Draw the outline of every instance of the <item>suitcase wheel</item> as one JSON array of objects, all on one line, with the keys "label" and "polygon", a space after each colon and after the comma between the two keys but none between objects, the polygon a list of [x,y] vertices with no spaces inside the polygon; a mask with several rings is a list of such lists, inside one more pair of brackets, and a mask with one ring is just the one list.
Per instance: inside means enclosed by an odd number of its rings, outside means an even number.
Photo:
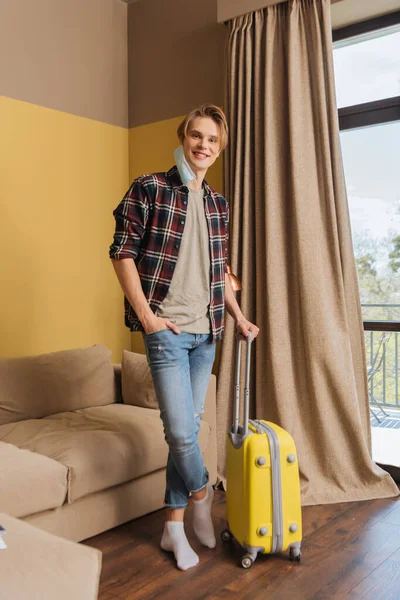
[{"label": "suitcase wheel", "polygon": [[295,561],[300,562],[301,560],[301,552],[299,549],[295,548],[290,548],[289,557],[291,561]]},{"label": "suitcase wheel", "polygon": [[241,560],[241,566],[246,569],[247,569],[251,568],[254,562],[254,561],[250,555],[247,554],[243,556]]},{"label": "suitcase wheel", "polygon": [[228,542],[232,539],[232,535],[230,531],[227,529],[226,529],[221,532],[221,537],[222,541],[227,542]]}]

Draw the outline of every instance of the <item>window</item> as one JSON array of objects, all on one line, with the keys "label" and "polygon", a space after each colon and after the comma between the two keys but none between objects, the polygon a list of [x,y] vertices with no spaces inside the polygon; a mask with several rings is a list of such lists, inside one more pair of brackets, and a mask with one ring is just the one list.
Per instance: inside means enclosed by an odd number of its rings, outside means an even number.
[{"label": "window", "polygon": [[[400,121],[341,131],[341,142],[352,230],[353,244],[358,271],[361,302],[364,307],[364,317],[370,319],[395,320],[400,321],[400,238],[400,160]],[[382,307],[367,307],[371,304],[382,304]]]},{"label": "window", "polygon": [[[378,462],[400,466],[400,71],[400,11],[382,17],[333,31],[335,79],[342,151],[355,257],[358,274],[361,304],[364,322],[373,441],[373,458]],[[391,443],[393,433],[397,435],[395,444]],[[387,429],[394,430],[389,435]]]},{"label": "window", "polygon": [[337,103],[339,108],[356,105],[373,101],[400,96],[400,25],[395,25],[382,30],[375,31],[347,40],[335,43],[335,62]]}]

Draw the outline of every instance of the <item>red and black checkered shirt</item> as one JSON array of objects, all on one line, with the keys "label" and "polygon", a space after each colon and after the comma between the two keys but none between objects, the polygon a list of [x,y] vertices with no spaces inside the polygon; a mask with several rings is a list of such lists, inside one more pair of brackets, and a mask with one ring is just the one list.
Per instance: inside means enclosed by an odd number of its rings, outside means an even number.
[{"label": "red and black checkered shirt", "polygon": [[[153,312],[160,306],[167,294],[178,258],[186,218],[189,189],[182,184],[177,168],[173,167],[169,172],[141,176],[134,181],[123,199],[113,213],[116,223],[114,238],[109,254],[112,259],[132,258],[135,262],[141,281],[143,291]],[[204,202],[210,242],[210,302],[209,311],[213,340],[218,341],[222,336],[224,320],[224,290],[227,259],[229,210],[227,202],[224,197],[217,193],[204,180],[203,185],[205,196]],[[133,331],[144,331],[132,307],[125,297],[125,324]]]}]

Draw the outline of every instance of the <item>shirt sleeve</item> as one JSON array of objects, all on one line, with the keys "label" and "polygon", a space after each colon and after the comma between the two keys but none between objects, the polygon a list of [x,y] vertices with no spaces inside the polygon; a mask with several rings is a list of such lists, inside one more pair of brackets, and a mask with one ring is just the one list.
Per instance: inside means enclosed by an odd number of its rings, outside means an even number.
[{"label": "shirt sleeve", "polygon": [[228,271],[227,266],[228,268],[229,260],[229,216],[230,218],[229,210],[229,206],[227,202],[226,203],[225,230],[224,251],[224,258],[225,256],[224,265],[224,272],[227,273]]},{"label": "shirt sleeve", "polygon": [[125,196],[113,213],[115,220],[115,231],[112,243],[110,247],[109,254],[110,258],[117,260],[128,258],[136,259],[139,253],[143,237],[145,233],[149,214],[149,202],[142,184],[139,181],[135,180]]}]

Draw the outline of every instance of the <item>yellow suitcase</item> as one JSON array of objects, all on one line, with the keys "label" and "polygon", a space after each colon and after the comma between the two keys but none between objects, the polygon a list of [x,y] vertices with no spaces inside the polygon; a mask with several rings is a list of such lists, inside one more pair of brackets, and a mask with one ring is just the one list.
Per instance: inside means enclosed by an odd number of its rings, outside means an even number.
[{"label": "yellow suitcase", "polygon": [[239,425],[240,368],[241,342],[238,340],[237,349],[234,414],[234,421],[229,433],[227,443],[227,481],[226,498],[227,528],[221,534],[222,540],[227,541],[233,537],[247,552],[240,561],[243,568],[251,568],[259,552],[266,554],[281,552],[289,549],[289,558],[294,561],[301,561],[302,522],[299,474],[295,444],[289,433],[275,424],[261,420],[249,420],[249,390],[251,339],[250,335],[247,340],[245,388],[244,386],[244,425]]}]

